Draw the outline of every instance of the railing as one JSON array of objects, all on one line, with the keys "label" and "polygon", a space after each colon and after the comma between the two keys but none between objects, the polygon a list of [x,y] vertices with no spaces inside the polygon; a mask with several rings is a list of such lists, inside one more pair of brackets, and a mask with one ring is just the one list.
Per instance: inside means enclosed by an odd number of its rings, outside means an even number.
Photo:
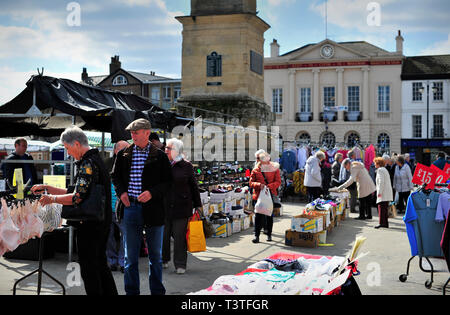
[{"label": "railing", "polygon": [[358,111],[346,111],[348,112],[344,112],[344,121],[362,121],[362,112]]},{"label": "railing", "polygon": [[311,122],[313,119],[313,113],[311,112],[297,112],[295,116],[295,121],[298,122]]},{"label": "railing", "polygon": [[323,111],[325,112],[321,112],[319,118],[320,121],[324,121],[326,119],[328,121],[337,121],[337,112],[327,111]]}]

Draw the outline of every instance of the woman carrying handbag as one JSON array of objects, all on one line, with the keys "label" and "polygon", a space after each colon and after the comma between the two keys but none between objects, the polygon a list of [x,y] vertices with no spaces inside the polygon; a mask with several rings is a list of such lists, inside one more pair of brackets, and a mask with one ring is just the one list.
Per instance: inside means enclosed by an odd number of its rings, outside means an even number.
[{"label": "woman carrying handbag", "polygon": [[[249,185],[253,190],[253,201],[254,207],[257,202],[260,195],[265,190],[266,186],[270,191],[272,198],[277,197],[278,193],[277,191],[281,184],[281,179],[280,175],[279,164],[270,161],[270,154],[263,152],[256,157],[257,161],[254,169],[252,170],[250,178]],[[267,241],[272,241],[273,217],[272,215],[265,215],[256,211],[255,212],[255,238],[251,241],[254,243],[259,243],[260,230],[265,226],[267,233]]]}]

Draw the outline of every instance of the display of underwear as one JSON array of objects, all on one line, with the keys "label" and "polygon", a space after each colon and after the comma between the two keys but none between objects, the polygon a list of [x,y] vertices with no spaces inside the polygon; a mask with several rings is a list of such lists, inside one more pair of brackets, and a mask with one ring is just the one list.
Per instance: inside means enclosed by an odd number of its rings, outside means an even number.
[{"label": "display of underwear", "polygon": [[62,206],[58,204],[53,204],[42,207],[38,201],[32,201],[28,200],[15,202],[8,204],[5,199],[1,199],[0,220],[0,256],[7,252],[15,250],[19,245],[27,243],[31,239],[35,237],[41,237],[44,232],[50,232],[61,226],[62,219],[61,216]]}]

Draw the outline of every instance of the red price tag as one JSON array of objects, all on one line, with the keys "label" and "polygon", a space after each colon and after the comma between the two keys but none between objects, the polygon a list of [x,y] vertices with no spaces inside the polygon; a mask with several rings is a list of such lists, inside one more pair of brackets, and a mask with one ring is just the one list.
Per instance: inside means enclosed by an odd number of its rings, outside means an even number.
[{"label": "red price tag", "polygon": [[446,172],[450,177],[450,163],[446,163],[443,171]]},{"label": "red price tag", "polygon": [[437,173],[431,168],[426,166],[419,163],[418,163],[416,167],[414,175],[412,179],[412,183],[419,185],[422,185],[427,184],[427,189],[434,189],[434,185],[436,181]]},{"label": "red price tag", "polygon": [[450,176],[449,174],[448,174],[444,171],[433,165],[430,166],[432,167],[430,167],[436,175],[436,179],[435,183],[438,184],[445,184]]}]

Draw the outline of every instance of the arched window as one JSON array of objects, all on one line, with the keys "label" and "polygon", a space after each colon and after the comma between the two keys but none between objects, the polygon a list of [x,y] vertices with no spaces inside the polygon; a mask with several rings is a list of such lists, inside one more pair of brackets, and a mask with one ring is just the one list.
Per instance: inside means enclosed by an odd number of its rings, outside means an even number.
[{"label": "arched window", "polygon": [[127,85],[128,83],[128,82],[125,76],[121,75],[119,75],[115,77],[113,81],[113,86],[118,86]]},{"label": "arched window", "polygon": [[377,146],[380,151],[380,152],[387,153],[390,151],[390,137],[388,134],[384,133],[380,133],[378,136],[377,141]]},{"label": "arched window", "polygon": [[352,147],[360,143],[360,138],[359,134],[355,132],[352,132],[348,134],[346,141],[346,143],[348,147]]},{"label": "arched window", "polygon": [[311,139],[311,136],[306,132],[302,132],[302,134],[301,132],[297,138],[297,141],[299,141],[299,143],[310,143]]},{"label": "arched window", "polygon": [[336,140],[335,135],[331,132],[326,132],[322,134],[321,141],[322,145],[323,145],[327,147],[333,147],[335,146]]}]

